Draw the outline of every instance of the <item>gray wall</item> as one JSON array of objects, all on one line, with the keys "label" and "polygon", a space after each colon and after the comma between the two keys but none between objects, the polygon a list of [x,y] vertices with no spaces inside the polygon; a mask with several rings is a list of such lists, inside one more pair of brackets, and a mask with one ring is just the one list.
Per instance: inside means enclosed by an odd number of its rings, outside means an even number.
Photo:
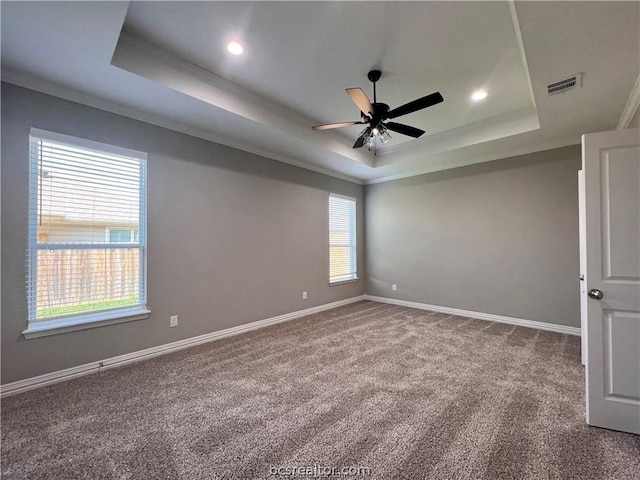
[{"label": "gray wall", "polygon": [[[327,196],[330,191],[358,198],[359,270],[368,294],[579,327],[577,177],[581,162],[579,145],[368,186],[365,190],[366,222],[363,226],[364,187],[95,109],[4,83],[2,87],[2,307],[2,384],[358,295],[364,294],[363,281],[332,287],[328,285],[328,242]],[[28,137],[30,126],[149,152],[148,302],[152,312],[150,319],[28,340],[20,334],[27,327],[24,266],[26,257]],[[169,315],[180,315],[180,327],[169,328]],[[309,300],[301,300],[301,290],[309,291]],[[398,283],[398,292],[392,292],[391,284]]]},{"label": "gray wall", "polygon": [[[358,198],[359,272],[364,277],[363,187],[355,184],[260,157],[96,109],[2,83],[2,234],[2,363],[1,380],[3,384],[54,371],[362,294],[364,281],[332,287],[328,286],[328,192],[334,192]],[[148,152],[148,304],[152,312],[150,319],[28,340],[20,334],[27,325],[25,289],[25,266],[27,236],[28,138],[30,126]],[[169,315],[180,316],[180,326],[169,329]],[[301,291],[308,290],[309,300],[301,300]]]},{"label": "gray wall", "polygon": [[[579,327],[579,258],[577,172],[581,167],[580,145],[568,147],[369,186],[365,190],[367,246],[367,294],[551,323]],[[392,292],[391,283],[397,283],[398,291]]]}]

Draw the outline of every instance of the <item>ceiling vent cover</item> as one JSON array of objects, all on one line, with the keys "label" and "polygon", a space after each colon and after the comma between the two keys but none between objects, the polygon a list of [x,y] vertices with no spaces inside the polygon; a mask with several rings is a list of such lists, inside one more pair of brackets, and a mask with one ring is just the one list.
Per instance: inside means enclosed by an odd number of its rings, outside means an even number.
[{"label": "ceiling vent cover", "polygon": [[578,73],[571,76],[562,80],[551,83],[552,84],[547,85],[548,94],[551,95],[568,91],[576,88],[581,87],[582,79],[582,74]]}]

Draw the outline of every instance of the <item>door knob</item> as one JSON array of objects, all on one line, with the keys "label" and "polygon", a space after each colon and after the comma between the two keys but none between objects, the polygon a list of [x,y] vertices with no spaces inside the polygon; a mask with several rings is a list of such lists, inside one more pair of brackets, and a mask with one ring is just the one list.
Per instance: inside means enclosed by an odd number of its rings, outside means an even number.
[{"label": "door knob", "polygon": [[588,296],[593,299],[600,300],[604,297],[604,296],[603,292],[597,289],[590,289],[588,292]]}]

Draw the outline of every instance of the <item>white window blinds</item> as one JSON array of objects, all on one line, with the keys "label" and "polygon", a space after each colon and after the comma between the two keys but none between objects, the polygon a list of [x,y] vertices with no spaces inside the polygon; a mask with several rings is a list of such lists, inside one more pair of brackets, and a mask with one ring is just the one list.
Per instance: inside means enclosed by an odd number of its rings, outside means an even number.
[{"label": "white window blinds", "polygon": [[356,200],[353,198],[342,196],[335,194],[330,194],[329,198],[330,258],[330,283],[352,280],[357,279],[357,257],[356,234]]},{"label": "white window blinds", "polygon": [[34,322],[140,307],[145,308],[146,301],[146,154],[35,129],[31,129],[30,141],[29,232],[27,286],[29,321]]}]

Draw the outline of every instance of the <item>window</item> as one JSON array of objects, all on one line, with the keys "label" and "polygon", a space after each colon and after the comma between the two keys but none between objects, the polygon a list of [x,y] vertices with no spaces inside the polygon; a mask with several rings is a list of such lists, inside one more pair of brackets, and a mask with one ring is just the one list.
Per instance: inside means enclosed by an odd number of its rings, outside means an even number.
[{"label": "window", "polygon": [[146,309],[146,154],[32,128],[30,139],[30,180],[28,266],[27,291],[29,327],[24,334],[59,328],[74,329],[69,326],[133,317],[149,313]]},{"label": "window", "polygon": [[329,213],[330,283],[334,283],[353,280],[357,279],[356,218],[356,199],[335,194],[330,194],[329,201]]}]

